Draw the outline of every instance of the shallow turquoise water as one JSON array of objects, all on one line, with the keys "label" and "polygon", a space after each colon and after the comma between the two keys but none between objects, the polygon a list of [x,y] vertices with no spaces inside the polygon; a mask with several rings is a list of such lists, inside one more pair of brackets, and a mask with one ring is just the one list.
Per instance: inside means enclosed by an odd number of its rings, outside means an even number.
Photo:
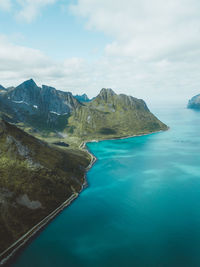
[{"label": "shallow turquoise water", "polygon": [[168,107],[154,110],[161,120],[171,127],[170,131],[139,137],[88,144],[89,149],[100,159],[88,173],[89,186],[71,206],[63,211],[19,256],[13,266],[18,267],[24,267],[85,266],[89,267],[125,266],[160,267],[164,266],[177,267],[200,267],[200,112],[179,108]]}]

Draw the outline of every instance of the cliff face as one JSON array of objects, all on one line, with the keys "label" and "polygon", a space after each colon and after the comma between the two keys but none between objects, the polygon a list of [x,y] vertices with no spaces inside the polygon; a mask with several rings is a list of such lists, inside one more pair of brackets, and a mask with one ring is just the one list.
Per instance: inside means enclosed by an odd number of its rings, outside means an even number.
[{"label": "cliff face", "polygon": [[0,86],[0,94],[3,90],[3,92],[7,90],[1,85]]},{"label": "cliff face", "polygon": [[54,129],[61,130],[67,122],[67,118],[74,109],[81,105],[73,96],[70,92],[64,92],[56,90],[55,88],[43,85],[42,87],[38,87],[35,82],[31,78],[31,80],[26,81],[15,88],[12,88],[3,93],[0,97],[5,106],[6,105],[9,110],[9,114],[11,114],[13,118],[16,122],[23,122],[40,129]]},{"label": "cliff face", "polygon": [[200,94],[198,95],[197,95],[191,98],[191,100],[189,100],[188,104],[188,108],[195,109],[200,109]]},{"label": "cliff face", "polygon": [[85,94],[81,95],[75,95],[74,97],[80,102],[89,102],[90,100],[87,95],[88,94]]},{"label": "cliff face", "polygon": [[141,134],[148,133],[161,130],[166,130],[167,126],[157,119],[149,110],[147,106],[144,101],[133,97],[122,94],[118,95],[111,89],[102,89],[99,95],[95,99],[81,107],[75,110],[69,118],[68,126],[73,134],[87,140],[94,138],[101,139],[119,137],[123,137],[131,135]]},{"label": "cliff face", "polygon": [[0,253],[10,245],[67,199],[75,192],[79,192],[82,187],[86,168],[89,164],[89,158],[88,154],[82,151],[70,150],[63,150],[50,146],[46,143],[42,142],[31,136],[14,126],[2,120],[0,122],[0,237]]}]

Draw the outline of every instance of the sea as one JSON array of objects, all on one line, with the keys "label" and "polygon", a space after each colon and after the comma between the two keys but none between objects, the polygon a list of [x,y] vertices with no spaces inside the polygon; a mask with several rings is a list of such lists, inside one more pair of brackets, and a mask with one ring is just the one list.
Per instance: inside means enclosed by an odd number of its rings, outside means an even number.
[{"label": "sea", "polygon": [[125,139],[95,142],[87,144],[88,149],[97,157],[97,161],[87,174],[88,186],[72,204],[63,211],[17,255],[11,265],[17,267],[130,267],[200,267],[200,112],[189,109],[182,105],[153,108],[153,113],[171,128],[167,131]]}]

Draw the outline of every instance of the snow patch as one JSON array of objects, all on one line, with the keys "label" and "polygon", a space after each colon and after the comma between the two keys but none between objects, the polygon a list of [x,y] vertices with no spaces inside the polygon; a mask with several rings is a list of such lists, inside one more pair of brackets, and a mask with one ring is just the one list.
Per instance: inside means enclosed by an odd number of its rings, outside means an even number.
[{"label": "snow patch", "polygon": [[61,115],[61,114],[54,111],[50,111],[50,113],[55,114],[59,116]]},{"label": "snow patch", "polygon": [[30,104],[24,101],[16,101],[12,100],[12,102],[19,104],[24,104],[28,105]]}]

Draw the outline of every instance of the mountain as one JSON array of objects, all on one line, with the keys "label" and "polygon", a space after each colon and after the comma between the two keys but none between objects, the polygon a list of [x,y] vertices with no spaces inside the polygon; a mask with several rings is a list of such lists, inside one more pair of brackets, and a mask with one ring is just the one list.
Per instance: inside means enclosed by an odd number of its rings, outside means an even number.
[{"label": "mountain", "polygon": [[60,149],[41,141],[17,128],[17,127],[2,120],[0,122],[0,237],[0,253],[4,250],[31,228],[58,207],[62,203],[76,192],[80,192],[85,179],[85,173],[90,161],[90,157],[87,153],[80,150],[64,149]]},{"label": "mountain", "polygon": [[107,89],[103,88],[97,97],[90,102],[76,109],[71,115],[68,120],[68,128],[74,136],[78,136],[82,139],[86,140],[95,139],[103,139],[110,138],[123,137],[148,133],[161,130],[166,130],[167,126],[157,119],[149,110],[147,106],[144,101],[133,97],[122,94],[118,95],[111,89]]},{"label": "mountain", "polygon": [[13,119],[17,122],[22,122],[33,127],[35,127],[41,130],[62,130],[63,124],[67,124],[67,119],[71,112],[76,108],[81,105],[73,96],[71,92],[63,92],[55,89],[55,88],[44,85],[42,87],[38,87],[34,81],[31,79],[24,82],[18,86],[10,89],[0,96],[0,101],[4,103],[4,111],[9,109],[9,113]]},{"label": "mountain", "polygon": [[6,87],[5,89],[1,84],[0,86],[0,94],[3,90],[3,92],[6,91]]},{"label": "mountain", "polygon": [[89,102],[90,100],[87,95],[88,94],[85,94],[81,95],[75,95],[74,97],[80,102]]},{"label": "mountain", "polygon": [[195,109],[200,109],[200,94],[199,94],[195,96],[190,99],[188,103],[188,108]]},{"label": "mountain", "polygon": [[33,135],[37,132],[37,137],[53,138],[51,142],[58,143],[60,138],[64,138],[67,144],[80,144],[81,141],[96,139],[116,138],[135,135],[148,133],[167,129],[167,126],[157,119],[149,110],[144,101],[133,97],[122,94],[118,95],[111,89],[102,88],[98,96],[89,101],[85,94],[80,97],[88,101],[81,101],[72,95],[72,93],[60,91],[52,87],[43,85],[42,87],[38,87],[34,81],[31,79],[16,87],[9,89],[0,95],[0,111],[4,119],[10,122],[15,123]]}]

